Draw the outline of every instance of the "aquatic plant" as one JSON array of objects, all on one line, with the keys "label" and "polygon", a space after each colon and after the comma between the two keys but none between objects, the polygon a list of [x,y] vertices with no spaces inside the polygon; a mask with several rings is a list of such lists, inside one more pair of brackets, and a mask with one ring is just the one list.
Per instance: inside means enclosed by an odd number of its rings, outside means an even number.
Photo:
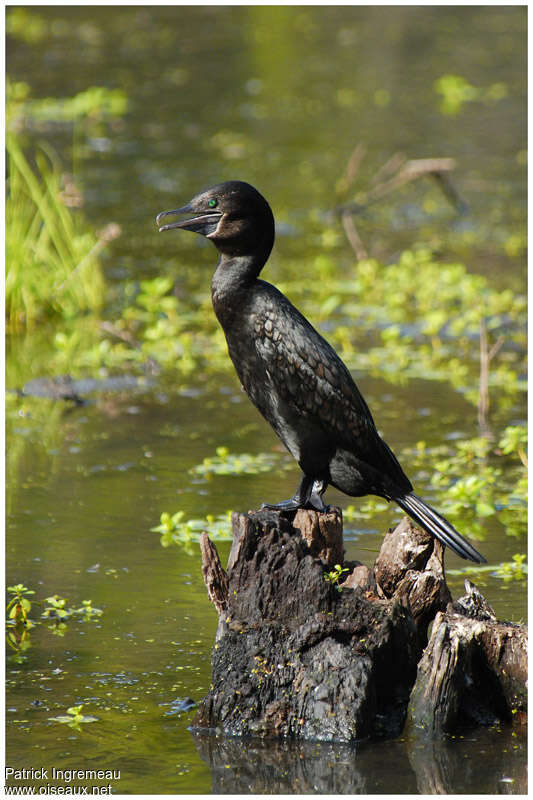
[{"label": "aquatic plant", "polygon": [[[318,275],[322,278],[306,289],[306,301],[315,319],[326,321],[333,311],[341,322],[328,335],[333,342],[344,349],[349,366],[353,355],[353,368],[380,371],[389,380],[419,377],[450,380],[471,399],[473,390],[477,399],[479,362],[479,333],[481,321],[485,321],[489,335],[504,329],[506,346],[491,370],[490,383],[510,392],[526,387],[520,379],[525,348],[526,297],[510,290],[499,291],[484,276],[472,274],[461,264],[444,264],[435,258],[429,249],[422,247],[402,253],[396,263],[385,266],[373,258],[359,262],[353,280],[338,275],[334,259],[323,255],[319,258]],[[353,330],[360,337],[365,330],[372,331],[377,328],[382,342],[364,348],[364,353],[355,345]],[[298,281],[284,286],[294,296],[301,292]],[[328,297],[324,295],[324,284],[328,289]]]},{"label": "aquatic plant", "polygon": [[46,605],[41,615],[43,619],[63,621],[77,615],[80,619],[90,620],[103,614],[102,609],[94,608],[91,600],[83,600],[82,605],[78,608],[67,606],[68,600],[56,594],[45,599]]},{"label": "aquatic plant", "polygon": [[13,36],[29,44],[34,44],[39,42],[46,37],[49,31],[49,25],[43,17],[25,7],[19,7],[17,8],[12,8],[6,16],[6,34]]},{"label": "aquatic plant", "polygon": [[388,503],[375,496],[366,496],[356,505],[350,504],[343,509],[343,517],[344,521],[351,521],[363,519],[370,519],[374,517],[376,513],[380,513],[388,508]]},{"label": "aquatic plant", "polygon": [[48,619],[52,618],[60,620],[60,621],[70,616],[70,611],[66,609],[67,599],[63,598],[58,595],[53,595],[55,596],[48,597],[45,602],[49,604],[43,609],[42,618]]},{"label": "aquatic plant", "polygon": [[[395,264],[385,266],[373,259],[358,263],[354,279],[339,274],[335,259],[322,253],[315,262],[316,281],[305,282],[298,278],[278,284],[320,327],[328,326],[327,336],[351,368],[377,374],[393,383],[404,382],[413,377],[451,382],[475,406],[479,398],[479,340],[481,323],[487,327],[487,337],[504,336],[503,346],[491,364],[488,380],[493,408],[505,410],[525,388],[524,373],[526,297],[510,290],[500,291],[492,287],[484,276],[470,274],[462,264],[441,264],[428,249],[405,251]],[[173,280],[167,275],[127,286],[125,296],[129,301],[120,318],[101,332],[101,340],[85,351],[67,347],[69,360],[93,369],[143,367],[150,361],[188,377],[196,372],[231,371],[224,338],[212,312],[209,295],[191,290],[184,299],[173,292]],[[437,308],[434,291],[439,299]]]},{"label": "aquatic plant", "polygon": [[504,528],[506,535],[518,537],[525,535],[527,524],[527,461],[525,453],[527,431],[525,426],[508,426],[495,443],[484,437],[476,437],[457,441],[452,445],[448,443],[430,449],[424,442],[418,442],[416,447],[404,450],[404,455],[419,471],[430,476],[429,483],[439,494],[439,506],[446,517],[470,536],[483,538],[483,519],[494,516]]},{"label": "aquatic plant", "polygon": [[127,97],[123,89],[100,86],[91,86],[71,97],[57,98],[50,97],[37,99],[31,97],[31,88],[26,82],[13,82],[8,77],[6,83],[6,95],[8,127],[11,133],[31,124],[33,128],[43,126],[50,122],[55,123],[93,125],[103,120],[108,121],[119,119],[126,113],[128,105]]},{"label": "aquatic plant", "polygon": [[473,576],[478,582],[483,583],[486,576],[501,579],[506,584],[516,581],[521,582],[525,582],[528,574],[528,564],[526,563],[527,555],[523,553],[517,553],[512,556],[512,560],[507,562],[501,562],[497,565],[470,565],[446,570],[449,576]]},{"label": "aquatic plant", "polygon": [[7,587],[7,592],[12,596],[7,605],[6,610],[8,617],[6,623],[6,641],[12,652],[12,658],[15,663],[23,663],[26,659],[25,651],[30,647],[30,630],[35,624],[29,617],[32,605],[29,596],[34,595],[34,591],[21,584]]},{"label": "aquatic plant", "polygon": [[202,463],[193,467],[189,471],[193,474],[208,477],[212,475],[231,475],[256,474],[269,471],[280,466],[280,457],[273,453],[247,454],[249,453],[232,454],[227,447],[219,446],[216,450],[216,455],[204,458]]},{"label": "aquatic plant", "polygon": [[7,618],[16,624],[20,622],[26,624],[28,621],[28,616],[31,610],[32,604],[28,598],[36,593],[35,591],[28,588],[22,584],[18,584],[7,587],[7,592],[12,596],[6,607]]},{"label": "aquatic plant", "polygon": [[[35,591],[27,588],[22,583],[7,587],[8,594],[12,595],[6,606],[7,619],[6,626],[6,639],[9,646],[14,652],[12,657],[15,663],[21,663],[26,659],[25,652],[31,645],[30,630],[41,622],[32,620],[29,616],[33,603],[27,598],[34,595]],[[63,636],[67,629],[66,621],[73,616],[89,621],[103,614],[101,609],[92,607],[92,600],[84,600],[79,608],[74,608],[67,606],[67,599],[56,594],[45,599],[46,604],[41,615],[44,620],[52,623],[46,627],[56,635]]]},{"label": "aquatic plant", "polygon": [[[10,326],[30,325],[43,316],[55,313],[68,318],[85,311],[100,311],[104,305],[105,287],[99,259],[102,249],[121,233],[119,226],[113,223],[107,224],[101,232],[95,232],[82,216],[83,197],[73,179],[61,166],[58,156],[47,143],[24,148],[21,132],[30,125],[34,127],[47,122],[75,124],[81,128],[87,124],[120,118],[126,111],[127,101],[123,90],[94,86],[69,98],[32,99],[29,84],[6,80],[6,143],[7,165],[6,228],[6,316]],[[10,25],[17,31],[27,16],[22,9],[20,14],[9,15]],[[30,16],[39,31],[38,18]]]},{"label": "aquatic plant", "polygon": [[527,555],[523,553],[517,553],[512,556],[512,561],[508,562],[502,562],[496,570],[495,576],[501,578],[506,582],[513,581],[524,581],[528,572],[528,566],[526,562]]},{"label": "aquatic plant", "polygon": [[161,513],[160,524],[149,530],[161,534],[160,542],[163,547],[167,547],[172,544],[183,546],[187,553],[193,552],[192,544],[198,543],[203,532],[207,533],[212,540],[232,540],[232,511],[228,511],[224,514],[216,516],[209,515],[204,519],[196,519],[184,520],[184,511],[178,511],[172,515],[167,512]]},{"label": "aquatic plant", "polygon": [[98,256],[105,245],[118,234],[118,227],[108,227],[97,236],[66,204],[65,187],[57,159],[49,148],[44,146],[35,152],[36,166],[33,170],[16,137],[8,132],[6,140],[8,179],[8,191],[6,199],[6,264],[5,303],[7,320],[11,326],[30,325],[43,315],[59,314],[65,317],[73,316],[82,311],[98,311],[103,307],[105,287]]},{"label": "aquatic plant", "polygon": [[503,82],[497,82],[486,88],[479,88],[474,86],[463,76],[452,74],[444,74],[434,82],[434,90],[442,96],[440,109],[443,114],[450,115],[455,115],[459,113],[465,103],[474,102],[493,103],[503,99],[508,95],[508,86]]},{"label": "aquatic plant", "polygon": [[79,730],[79,725],[98,721],[97,717],[82,714],[81,711],[83,704],[79,705],[70,707],[66,710],[66,714],[48,718],[49,720],[63,724],[67,724],[71,728]]},{"label": "aquatic plant", "polygon": [[103,610],[92,606],[92,600],[82,600],[82,605],[78,608],[72,609],[72,614],[79,617],[81,619],[88,621],[92,620],[97,617],[101,616],[103,614]]}]

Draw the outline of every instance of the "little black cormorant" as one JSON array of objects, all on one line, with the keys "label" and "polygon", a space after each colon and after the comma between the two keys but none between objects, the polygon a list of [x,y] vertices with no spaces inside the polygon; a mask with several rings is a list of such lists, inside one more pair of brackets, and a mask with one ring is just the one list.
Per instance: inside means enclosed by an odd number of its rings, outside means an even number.
[{"label": "little black cormorant", "polygon": [[[274,218],[269,204],[253,186],[240,181],[228,181],[203,191],[181,208],[160,213],[156,219],[160,231],[178,228],[202,234],[213,242],[220,255],[212,281],[212,300],[215,313],[225,333],[229,354],[245,391],[299,464],[303,474],[295,495],[290,500],[264,506],[284,510],[293,510],[303,506],[325,511],[322,496],[329,484],[350,496],[376,495],[396,503],[417,523],[463,558],[479,563],[486,561],[443,517],[417,496],[394,454],[378,433],[369,409],[347,368],[330,345],[278,289],[258,277],[270,254],[274,241]],[[165,217],[187,213],[187,219],[164,224]]]}]

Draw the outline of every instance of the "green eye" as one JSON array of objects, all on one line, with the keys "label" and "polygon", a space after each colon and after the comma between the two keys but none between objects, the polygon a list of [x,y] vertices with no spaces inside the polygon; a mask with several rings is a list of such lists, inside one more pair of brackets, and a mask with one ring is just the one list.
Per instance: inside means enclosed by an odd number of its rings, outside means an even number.
[{"label": "green eye", "polygon": [[218,203],[217,199],[213,199],[215,198],[208,200],[208,205],[210,208],[214,208],[216,207]]}]

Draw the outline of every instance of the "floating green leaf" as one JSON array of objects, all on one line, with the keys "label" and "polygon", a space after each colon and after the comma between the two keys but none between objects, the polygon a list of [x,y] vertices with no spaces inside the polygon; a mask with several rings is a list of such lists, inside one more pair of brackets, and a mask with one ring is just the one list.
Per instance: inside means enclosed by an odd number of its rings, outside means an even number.
[{"label": "floating green leaf", "polygon": [[67,724],[70,728],[79,729],[79,725],[98,721],[97,717],[82,714],[81,711],[83,705],[68,707],[66,714],[55,717],[47,718],[51,721],[55,721],[62,724]]},{"label": "floating green leaf", "polygon": [[280,457],[272,453],[259,453],[254,455],[246,453],[238,454],[233,454],[225,447],[217,447],[215,456],[205,458],[201,464],[194,467],[189,471],[193,474],[208,477],[212,475],[231,475],[256,474],[270,471],[275,468],[280,468]]},{"label": "floating green leaf", "polygon": [[154,527],[150,530],[161,534],[161,546],[166,547],[172,544],[184,546],[189,552],[193,551],[191,545],[199,542],[203,532],[208,533],[213,540],[232,540],[232,511],[228,511],[224,514],[216,517],[209,515],[204,519],[196,519],[184,520],[184,511],[179,511],[172,515],[163,511],[160,520],[160,525]]}]

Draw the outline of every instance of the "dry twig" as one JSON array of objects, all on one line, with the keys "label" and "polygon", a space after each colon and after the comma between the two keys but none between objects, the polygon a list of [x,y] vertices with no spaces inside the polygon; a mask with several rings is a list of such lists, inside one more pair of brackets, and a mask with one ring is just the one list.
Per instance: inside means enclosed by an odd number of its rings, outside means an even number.
[{"label": "dry twig", "polygon": [[[467,207],[458,194],[449,177],[449,173],[456,167],[456,161],[451,158],[432,158],[407,160],[402,154],[396,153],[380,168],[370,180],[370,187],[365,191],[357,193],[353,201],[337,207],[334,213],[340,216],[347,237],[358,259],[367,258],[367,251],[358,233],[353,217],[400,187],[426,176],[434,178],[447,198],[459,213],[464,213]],[[338,189],[343,192],[348,190],[354,182],[367,149],[360,142],[354,149],[348,161],[346,169],[338,184]]]}]

